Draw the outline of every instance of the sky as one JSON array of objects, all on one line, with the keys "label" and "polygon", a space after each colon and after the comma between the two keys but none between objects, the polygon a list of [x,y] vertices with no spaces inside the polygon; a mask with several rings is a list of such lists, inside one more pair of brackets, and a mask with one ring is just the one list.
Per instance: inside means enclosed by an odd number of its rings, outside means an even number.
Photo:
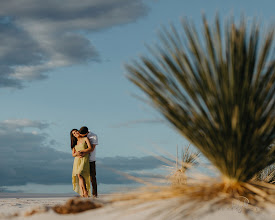
[{"label": "sky", "polygon": [[121,171],[129,172],[139,176],[147,170],[154,170],[162,166],[163,162],[157,160],[150,153],[159,153],[160,149],[176,156],[176,146],[183,147],[190,144],[170,126],[156,110],[135,96],[146,98],[127,78],[124,65],[130,63],[142,54],[147,55],[148,51],[145,45],[152,45],[158,42],[158,32],[162,26],[168,27],[171,22],[180,29],[180,18],[191,19],[200,30],[203,12],[211,23],[217,12],[223,20],[233,15],[238,20],[242,13],[250,20],[256,18],[265,27],[273,23],[275,2],[271,0],[233,0],[229,1],[217,0],[103,0],[50,0],[46,1],[32,0],[20,0],[20,4],[15,0],[0,0],[0,97],[1,103],[0,126],[0,187],[12,186],[15,191],[25,184],[70,184],[73,159],[71,155],[69,132],[74,128],[85,126],[98,135],[99,143],[97,147],[98,181],[103,184],[120,184],[130,182],[104,167],[111,167]]}]

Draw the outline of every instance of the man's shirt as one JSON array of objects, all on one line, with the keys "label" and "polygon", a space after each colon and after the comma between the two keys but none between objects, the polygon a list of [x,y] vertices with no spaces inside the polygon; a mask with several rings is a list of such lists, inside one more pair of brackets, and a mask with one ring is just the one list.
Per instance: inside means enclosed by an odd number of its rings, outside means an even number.
[{"label": "man's shirt", "polygon": [[[87,136],[92,146],[93,145],[98,145],[98,139],[97,135],[89,131],[88,135]],[[96,161],[96,146],[93,151],[90,153],[89,157],[89,161],[91,162]]]}]

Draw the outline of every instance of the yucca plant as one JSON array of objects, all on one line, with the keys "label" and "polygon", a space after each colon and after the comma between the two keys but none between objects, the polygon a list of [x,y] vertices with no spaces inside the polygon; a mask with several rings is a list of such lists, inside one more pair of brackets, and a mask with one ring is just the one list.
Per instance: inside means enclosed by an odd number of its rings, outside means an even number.
[{"label": "yucca plant", "polygon": [[210,27],[207,21],[203,16],[203,33],[199,33],[193,24],[186,19],[182,20],[183,32],[179,33],[172,24],[171,30],[163,29],[160,34],[160,44],[153,48],[149,48],[152,58],[143,56],[138,60],[126,65],[129,79],[145,93],[155,108],[187,139],[221,172],[223,186],[218,188],[227,192],[236,191],[240,194],[244,192],[267,195],[258,191],[259,186],[248,184],[252,177],[260,171],[275,162],[274,151],[269,149],[275,138],[275,61],[273,52],[273,31],[272,27],[267,33],[260,32],[259,25],[253,23],[247,26],[245,19],[241,19],[240,24],[236,24],[233,19],[227,21],[223,28],[217,15],[214,25]]},{"label": "yucca plant", "polygon": [[198,151],[194,152],[190,150],[190,144],[188,147],[183,150],[181,160],[181,167],[179,171],[181,172],[185,172],[189,169],[194,166],[197,166],[199,164],[198,159],[200,155],[200,152]]},{"label": "yucca plant", "polygon": [[183,149],[180,164],[180,169],[177,168],[170,176],[170,178],[169,178],[173,186],[178,185],[186,184],[187,182],[187,176],[186,171],[191,169],[193,167],[198,165],[199,163],[198,159],[200,155],[200,152],[198,151],[194,152],[190,150],[190,144],[189,146]]}]

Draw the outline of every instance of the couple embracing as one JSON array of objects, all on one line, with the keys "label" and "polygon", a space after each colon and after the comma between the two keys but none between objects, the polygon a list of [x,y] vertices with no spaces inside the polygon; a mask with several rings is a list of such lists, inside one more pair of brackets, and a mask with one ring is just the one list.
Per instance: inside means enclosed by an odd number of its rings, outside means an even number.
[{"label": "couple embracing", "polygon": [[96,159],[95,157],[96,151],[96,145],[98,145],[98,140],[97,135],[89,131],[87,127],[84,126],[79,129],[80,130],[74,129],[70,132],[72,155],[75,159],[74,158],[72,177],[73,190],[79,194],[83,197],[90,197],[91,193],[90,180],[92,183],[92,193],[94,197],[97,197],[97,190],[96,171],[96,167],[95,163]]}]

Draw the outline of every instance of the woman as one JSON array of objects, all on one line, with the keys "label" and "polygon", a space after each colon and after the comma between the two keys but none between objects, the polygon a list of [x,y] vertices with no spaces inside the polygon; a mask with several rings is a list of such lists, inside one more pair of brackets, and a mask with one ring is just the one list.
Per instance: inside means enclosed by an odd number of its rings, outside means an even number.
[{"label": "woman", "polygon": [[91,196],[90,179],[89,155],[90,154],[86,154],[83,156],[81,156],[80,151],[83,152],[87,152],[91,150],[92,148],[90,143],[87,137],[82,137],[78,131],[77,129],[73,129],[70,133],[71,141],[72,156],[75,157],[73,167],[72,178],[73,190],[79,194],[83,197],[87,197]]}]

